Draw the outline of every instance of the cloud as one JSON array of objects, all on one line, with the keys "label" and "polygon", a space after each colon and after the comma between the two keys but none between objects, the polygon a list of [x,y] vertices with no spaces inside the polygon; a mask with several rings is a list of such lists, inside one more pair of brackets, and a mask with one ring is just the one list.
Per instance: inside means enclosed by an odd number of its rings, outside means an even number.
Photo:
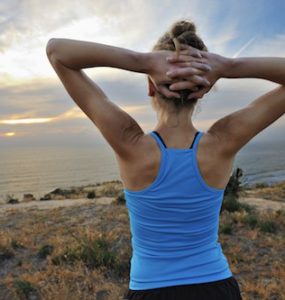
[{"label": "cloud", "polygon": [[[142,29],[147,21],[140,16],[145,13],[146,15],[151,14],[150,7],[147,3],[141,0],[135,1],[131,0],[123,2],[110,0],[102,1],[85,0],[84,3],[76,0],[46,1],[27,0],[23,1],[19,1],[3,0],[0,7],[2,12],[1,21],[0,52],[4,52],[9,48],[19,45],[25,46],[26,45],[33,46],[44,38],[48,39],[56,32],[63,32],[65,27],[67,35],[82,36],[86,35],[95,39],[98,35],[94,35],[100,30],[100,37],[103,41],[105,36],[115,38],[119,32],[121,36],[138,39]],[[86,24],[85,30],[82,30],[82,22]],[[78,26],[77,33],[73,30]],[[125,43],[127,39],[121,42]],[[132,11],[132,13],[127,12]]]},{"label": "cloud", "polygon": [[235,58],[239,56],[240,54],[241,53],[250,46],[257,37],[257,35],[256,35],[243,45],[232,57],[233,58]]},{"label": "cloud", "polygon": [[[191,19],[197,26],[197,31],[210,50],[225,56],[284,56],[285,40],[285,33],[276,31],[269,36],[259,35],[259,28],[252,25],[259,24],[264,7],[258,6],[258,13],[251,14],[247,9],[253,5],[245,1],[204,1],[202,6],[200,0],[180,0],[176,2],[169,0],[162,1],[154,0],[129,0],[123,1],[103,0],[85,0],[83,6],[81,1],[74,0],[48,1],[24,0],[1,0],[0,5],[0,120],[35,118],[50,118],[54,121],[44,124],[1,124],[0,131],[11,132],[15,129],[16,134],[31,135],[37,140],[44,130],[52,138],[65,132],[65,136],[71,136],[79,132],[83,132],[100,137],[101,135],[80,109],[74,103],[63,87],[49,63],[45,53],[45,46],[50,37],[62,37],[93,41],[124,47],[143,52],[149,51],[158,38],[168,29],[172,23],[180,19]],[[147,83],[145,75],[108,68],[86,69],[87,74],[103,89],[110,99],[127,111],[145,128],[150,128],[156,123],[156,115],[151,106],[147,94]],[[261,94],[274,87],[272,83],[263,80],[247,79],[224,79],[218,82],[218,91],[212,91],[206,96],[194,121],[204,129],[217,119],[248,104]],[[279,120],[272,127],[283,126],[283,121]]]},{"label": "cloud", "polygon": [[285,47],[285,30],[284,28],[284,33],[277,33],[267,38],[260,38],[257,42],[252,44],[250,48],[244,53],[244,55],[251,56],[262,56],[285,57],[284,51]]}]

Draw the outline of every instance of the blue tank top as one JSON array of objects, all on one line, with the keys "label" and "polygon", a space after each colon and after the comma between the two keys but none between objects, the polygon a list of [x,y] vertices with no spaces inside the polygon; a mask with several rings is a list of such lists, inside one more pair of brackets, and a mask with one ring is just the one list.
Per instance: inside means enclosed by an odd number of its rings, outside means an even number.
[{"label": "blue tank top", "polygon": [[190,148],[186,149],[167,148],[162,138],[155,130],[149,133],[155,139],[160,149],[161,155],[160,165],[157,177],[149,186],[138,191],[131,191],[124,187],[124,191],[130,222],[132,253],[129,288],[133,290],[142,290],[179,285],[204,283],[229,278],[232,274],[227,260],[218,241],[219,216],[225,189],[210,187],[201,176],[196,159],[197,146],[204,132],[197,132]]}]

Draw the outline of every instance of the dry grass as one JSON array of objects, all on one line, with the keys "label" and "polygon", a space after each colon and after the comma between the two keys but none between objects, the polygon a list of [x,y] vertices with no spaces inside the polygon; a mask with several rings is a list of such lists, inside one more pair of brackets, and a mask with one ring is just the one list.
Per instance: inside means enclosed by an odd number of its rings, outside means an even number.
[{"label": "dry grass", "polygon": [[257,184],[256,187],[250,188],[244,190],[244,195],[248,197],[253,197],[266,199],[274,201],[278,201],[285,202],[285,182],[282,182],[271,186],[264,184]]},{"label": "dry grass", "polygon": [[[129,262],[131,255],[129,224],[128,212],[124,204],[99,205],[95,201],[76,207],[58,208],[44,211],[36,210],[23,211],[15,209],[1,217],[0,228],[0,299],[47,299],[73,300],[82,299],[122,299],[127,290],[129,281]],[[282,285],[285,281],[284,247],[285,221],[285,211],[266,212],[243,210],[230,212],[223,209],[220,220],[220,236],[219,241],[222,245],[225,255],[228,259],[231,269],[239,283],[242,294],[244,300],[265,299],[284,300]],[[120,186],[113,187],[110,183],[97,189],[97,194],[106,195],[117,194]],[[276,226],[272,227],[272,221]]]}]

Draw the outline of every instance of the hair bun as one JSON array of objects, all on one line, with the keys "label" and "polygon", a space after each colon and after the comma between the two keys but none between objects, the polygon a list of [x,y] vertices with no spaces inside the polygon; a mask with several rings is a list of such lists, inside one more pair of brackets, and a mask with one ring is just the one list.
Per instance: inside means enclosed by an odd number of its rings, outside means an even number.
[{"label": "hair bun", "polygon": [[172,27],[171,28],[170,33],[172,37],[173,38],[177,38],[183,34],[187,32],[189,33],[196,34],[196,27],[194,23],[189,21],[179,21],[175,23],[174,23]]}]

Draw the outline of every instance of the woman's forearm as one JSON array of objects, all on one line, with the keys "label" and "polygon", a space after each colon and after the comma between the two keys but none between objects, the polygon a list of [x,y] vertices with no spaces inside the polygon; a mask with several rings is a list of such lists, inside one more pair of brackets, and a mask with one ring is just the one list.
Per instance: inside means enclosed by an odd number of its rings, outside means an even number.
[{"label": "woman's forearm", "polygon": [[229,78],[258,78],[268,80],[285,86],[285,58],[273,57],[246,57],[244,58],[239,58],[229,59],[229,64],[228,62],[227,68],[224,69],[224,73],[222,77]]},{"label": "woman's forearm", "polygon": [[47,47],[47,54],[56,59],[66,66],[73,69],[79,69],[97,67],[111,67],[142,73],[147,73],[148,69],[149,61],[147,53],[141,53],[122,48],[91,42],[68,39],[60,38],[56,38],[49,41]]}]

